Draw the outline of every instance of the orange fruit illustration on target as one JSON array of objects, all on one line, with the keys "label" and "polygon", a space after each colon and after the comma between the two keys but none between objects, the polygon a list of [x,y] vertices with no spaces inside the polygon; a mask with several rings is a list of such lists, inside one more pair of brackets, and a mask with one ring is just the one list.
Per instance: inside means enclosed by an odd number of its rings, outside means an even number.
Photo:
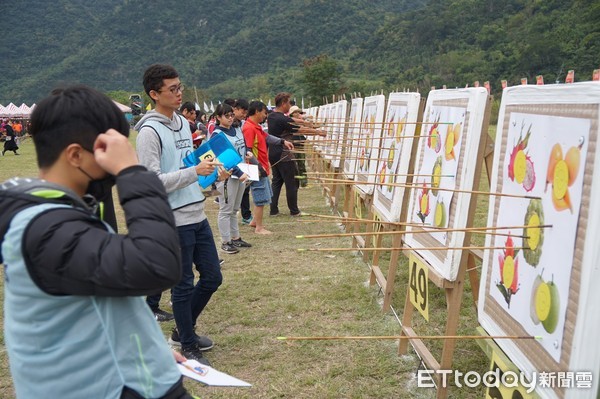
[{"label": "orange fruit illustration on target", "polygon": [[568,209],[572,214],[573,210],[569,192],[569,187],[571,187],[575,181],[579,172],[580,165],[581,151],[585,138],[581,137],[577,146],[571,146],[564,157],[562,147],[558,142],[553,146],[550,155],[548,165],[546,181],[546,192],[549,184],[553,185],[551,194],[553,205],[557,211],[563,211]]}]

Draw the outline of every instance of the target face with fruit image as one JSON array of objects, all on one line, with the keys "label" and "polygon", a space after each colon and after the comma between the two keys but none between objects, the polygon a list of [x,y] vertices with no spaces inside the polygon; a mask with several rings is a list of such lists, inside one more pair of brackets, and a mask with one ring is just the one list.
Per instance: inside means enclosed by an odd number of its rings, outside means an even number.
[{"label": "target face with fruit image", "polygon": [[[579,273],[574,271],[582,250],[577,249],[581,220],[580,213],[590,195],[584,195],[586,158],[590,157],[588,144],[592,130],[590,119],[565,116],[565,106],[546,108],[540,114],[534,113],[532,105],[522,106],[526,112],[519,112],[516,106],[507,111],[498,127],[501,136],[496,136],[496,154],[495,185],[490,186],[490,192],[511,195],[490,199],[488,226],[519,226],[512,230],[510,240],[500,235],[487,238],[486,245],[501,248],[484,253],[483,280],[487,282],[485,299],[481,302],[480,323],[491,334],[520,333],[542,337],[531,350],[546,361],[545,367],[551,361],[560,362],[565,350],[571,350],[567,340],[574,327],[569,326],[568,314],[577,310],[569,309],[574,294],[572,286]],[[557,112],[560,116],[549,115],[550,110]]]},{"label": "target face with fruit image", "polygon": [[420,116],[421,96],[417,93],[399,92],[389,94],[388,100],[385,106],[384,128],[373,157],[377,159],[377,182],[382,184],[374,185],[373,209],[386,221],[398,222],[403,216],[402,208],[408,189],[402,186],[413,182],[412,174],[414,174],[411,161],[413,148],[420,142],[414,137],[420,133],[420,126],[416,123]]}]

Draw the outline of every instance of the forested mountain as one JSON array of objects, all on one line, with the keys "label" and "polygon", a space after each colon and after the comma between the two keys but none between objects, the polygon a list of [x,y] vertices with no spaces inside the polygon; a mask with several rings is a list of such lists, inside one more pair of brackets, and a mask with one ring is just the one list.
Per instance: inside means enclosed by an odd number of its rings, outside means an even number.
[{"label": "forested mountain", "polygon": [[[60,82],[82,82],[106,91],[142,92],[141,79],[144,69],[153,62],[169,62],[179,70],[183,82],[190,89],[195,87],[200,101],[235,96],[270,98],[279,90],[289,90],[300,96],[306,94],[302,79],[304,60],[325,54],[338,65],[339,77],[338,93],[401,88],[405,87],[427,91],[431,85],[463,86],[476,80],[490,80],[497,90],[500,78],[512,80],[544,74],[547,82],[563,80],[567,69],[575,69],[578,80],[589,79],[594,68],[600,68],[600,0],[350,0],[342,1],[310,0],[268,1],[162,0],[67,0],[43,1],[1,0],[0,7],[5,29],[0,44],[0,103],[33,103]],[[194,89],[184,94],[194,97]]]}]

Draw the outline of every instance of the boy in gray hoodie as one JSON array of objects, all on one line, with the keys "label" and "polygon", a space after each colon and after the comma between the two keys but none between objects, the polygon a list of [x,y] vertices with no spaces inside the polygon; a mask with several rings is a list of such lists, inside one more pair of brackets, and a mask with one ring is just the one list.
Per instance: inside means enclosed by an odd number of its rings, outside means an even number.
[{"label": "boy in gray hoodie", "polygon": [[[170,343],[180,345],[185,357],[209,364],[201,352],[213,347],[212,341],[207,337],[197,335],[195,331],[196,320],[222,282],[220,264],[212,232],[204,211],[205,198],[198,183],[198,175],[210,175],[218,165],[215,161],[205,160],[193,167],[185,167],[182,160],[194,150],[189,124],[183,117],[175,112],[181,106],[183,88],[176,70],[171,65],[153,64],[146,70],[143,79],[144,89],[156,106],[155,110],[147,112],[135,126],[139,133],[137,137],[137,152],[141,164],[151,171],[155,172],[165,187],[170,205],[173,211],[180,241],[182,265],[182,279],[172,290],[173,313],[177,327],[172,334]],[[195,285],[192,265],[194,264],[201,277]],[[227,174],[223,171],[221,178]]]}]

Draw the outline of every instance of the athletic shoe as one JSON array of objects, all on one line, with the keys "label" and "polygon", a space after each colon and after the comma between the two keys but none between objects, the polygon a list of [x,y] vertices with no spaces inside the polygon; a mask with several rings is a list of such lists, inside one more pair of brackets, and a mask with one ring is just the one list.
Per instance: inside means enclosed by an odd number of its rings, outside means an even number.
[{"label": "athletic shoe", "polygon": [[289,214],[293,217],[298,217],[303,215],[303,213],[301,212],[297,212],[299,213],[291,214]]},{"label": "athletic shoe", "polygon": [[218,204],[219,204],[219,197],[216,197],[214,200],[215,203]]},{"label": "athletic shoe", "polygon": [[182,347],[181,354],[184,356],[188,359],[195,360],[202,364],[206,365],[207,366],[211,366],[210,362],[203,355],[202,351],[199,349],[197,344],[195,344],[189,347],[183,348]]},{"label": "athletic shoe", "polygon": [[219,259],[219,263],[221,267],[225,262],[225,260],[223,259]]},{"label": "athletic shoe", "polygon": [[[206,351],[211,349],[215,346],[213,342],[209,337],[203,336],[195,335],[196,339],[196,343],[198,347],[198,350],[202,351]],[[180,337],[176,328],[175,327],[172,331],[171,337],[169,338],[168,343],[173,346],[181,347]]]},{"label": "athletic shoe", "polygon": [[242,218],[242,223],[246,225],[250,224],[252,222],[253,218],[251,215],[249,218]]},{"label": "athletic shoe", "polygon": [[241,237],[237,239],[232,239],[230,242],[232,243],[234,247],[241,248],[248,248],[253,246],[249,243],[248,243],[241,239]]},{"label": "athletic shoe", "polygon": [[221,245],[221,249],[226,253],[231,254],[235,254],[239,252],[239,249],[238,249],[233,245],[231,241],[224,243]]},{"label": "athletic shoe", "polygon": [[155,319],[159,322],[164,322],[169,321],[174,319],[174,317],[171,313],[164,311],[160,309],[155,309],[157,310],[153,310],[153,315],[154,313]]}]

